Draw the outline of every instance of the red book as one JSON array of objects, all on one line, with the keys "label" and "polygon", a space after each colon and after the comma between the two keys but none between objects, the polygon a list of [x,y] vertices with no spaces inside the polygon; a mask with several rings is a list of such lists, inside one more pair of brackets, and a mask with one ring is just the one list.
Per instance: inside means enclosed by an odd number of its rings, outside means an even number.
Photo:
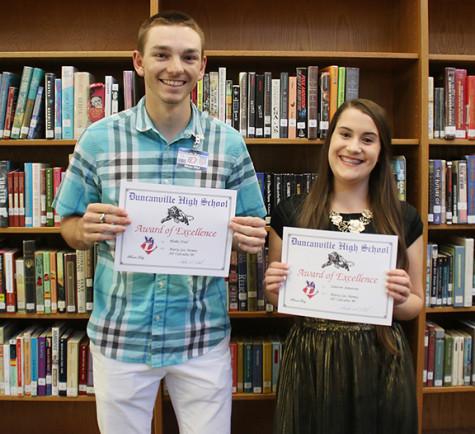
[{"label": "red book", "polygon": [[90,122],[92,123],[101,119],[105,116],[105,87],[104,83],[94,83],[90,85],[90,90],[89,109],[88,114]]},{"label": "red book", "polygon": [[232,393],[236,393],[237,391],[237,382],[238,374],[237,359],[238,361],[237,352],[237,344],[236,342],[232,342],[229,344],[230,348],[231,359],[232,373]]},{"label": "red book", "polygon": [[475,75],[468,75],[466,82],[466,89],[467,111],[467,117],[466,121],[467,127],[467,133],[468,139],[475,139]]},{"label": "red book", "polygon": [[16,106],[17,99],[18,95],[18,87],[10,86],[8,91],[5,117],[4,130],[4,134],[3,139],[9,139],[11,134],[11,128],[13,123]]},{"label": "red book", "polygon": [[[53,191],[54,197],[56,197],[57,192],[60,186],[62,177],[62,168],[60,167],[54,167],[53,170]],[[59,215],[57,214],[55,210],[54,211],[54,226],[59,227],[60,225],[61,219]]]},{"label": "red book", "polygon": [[14,171],[9,171],[7,177],[8,199],[8,226],[12,227],[15,226],[15,222],[14,199]]},{"label": "red book", "polygon": [[13,176],[13,214],[14,212],[13,221],[15,227],[19,227],[20,226],[19,217],[19,182],[18,171],[14,171]]},{"label": "red book", "polygon": [[87,387],[88,365],[89,339],[86,337],[81,340],[79,347],[79,354],[78,377],[78,395],[87,395]]},{"label": "red book", "polygon": [[25,227],[25,213],[24,190],[24,181],[25,177],[23,171],[19,171],[21,172],[18,172],[18,196],[19,200],[18,207],[18,214],[19,226],[21,227]]},{"label": "red book", "polygon": [[456,134],[456,138],[465,139],[466,137],[466,105],[465,107],[466,99],[465,95],[466,89],[466,84],[467,70],[463,69],[455,69],[455,118]]}]

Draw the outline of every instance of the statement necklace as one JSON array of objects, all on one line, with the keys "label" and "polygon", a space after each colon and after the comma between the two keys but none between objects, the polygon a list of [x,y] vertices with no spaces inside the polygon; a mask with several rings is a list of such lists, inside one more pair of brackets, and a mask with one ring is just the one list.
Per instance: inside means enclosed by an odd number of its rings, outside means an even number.
[{"label": "statement necklace", "polygon": [[329,214],[329,217],[333,225],[337,227],[339,231],[344,232],[360,233],[364,230],[367,225],[371,222],[373,215],[369,209],[365,209],[362,213],[361,218],[357,219],[344,220],[341,214],[332,210]]}]

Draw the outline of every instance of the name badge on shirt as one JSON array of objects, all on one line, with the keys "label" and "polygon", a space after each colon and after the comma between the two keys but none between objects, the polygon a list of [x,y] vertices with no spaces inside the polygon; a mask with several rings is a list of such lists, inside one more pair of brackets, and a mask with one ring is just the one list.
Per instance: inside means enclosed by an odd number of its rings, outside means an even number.
[{"label": "name badge on shirt", "polygon": [[208,166],[208,153],[203,151],[185,148],[179,148],[177,158],[177,166],[180,166],[196,170],[206,170]]}]

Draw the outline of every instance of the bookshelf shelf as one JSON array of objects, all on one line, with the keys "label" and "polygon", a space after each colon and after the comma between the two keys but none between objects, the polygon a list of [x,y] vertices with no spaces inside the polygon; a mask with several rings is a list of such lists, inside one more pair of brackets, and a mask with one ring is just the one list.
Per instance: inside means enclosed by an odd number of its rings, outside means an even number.
[{"label": "bookshelf shelf", "polygon": [[0,396],[0,401],[7,401],[30,402],[58,402],[81,403],[88,403],[95,402],[95,396],[62,397],[52,396],[33,396],[35,397],[27,396]]},{"label": "bookshelf shelf", "polygon": [[60,227],[8,227],[6,228],[0,228],[0,234],[60,234]]},{"label": "bookshelf shelf", "polygon": [[434,146],[445,146],[449,147],[456,146],[475,146],[475,140],[462,139],[450,140],[436,139],[433,139],[429,140],[429,145]]},{"label": "bookshelf shelf", "polygon": [[442,307],[429,307],[425,308],[425,314],[442,313],[456,314],[460,313],[475,312],[475,307],[449,307],[446,306]]},{"label": "bookshelf shelf", "polygon": [[445,63],[449,62],[458,63],[462,62],[463,63],[470,63],[475,62],[475,55],[471,54],[429,54],[429,60],[432,62],[436,62]]},{"label": "bookshelf shelf", "polygon": [[467,393],[474,393],[475,391],[475,386],[456,386],[452,387],[424,387],[423,389],[423,393],[426,394],[444,394]]},{"label": "bookshelf shelf", "polygon": [[0,147],[36,147],[40,146],[57,147],[66,147],[70,148],[70,147],[75,145],[76,141],[74,140],[50,140],[42,139],[24,140],[18,139],[20,140],[0,140]]},{"label": "bookshelf shelf", "polygon": [[430,224],[427,228],[431,231],[453,231],[474,230],[475,228],[475,224],[440,224],[441,225]]},{"label": "bookshelf shelf", "polygon": [[63,313],[43,314],[21,313],[0,313],[0,319],[24,319],[47,320],[55,320],[59,319],[66,320],[85,320],[89,319],[90,315],[89,313]]}]

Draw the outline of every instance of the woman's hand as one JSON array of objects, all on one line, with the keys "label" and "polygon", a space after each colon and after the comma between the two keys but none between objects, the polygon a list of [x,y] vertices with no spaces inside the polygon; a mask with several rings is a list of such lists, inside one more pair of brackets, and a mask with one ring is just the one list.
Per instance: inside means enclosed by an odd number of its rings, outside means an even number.
[{"label": "woman's hand", "polygon": [[387,274],[386,286],[387,292],[394,300],[394,305],[397,306],[402,304],[406,302],[411,294],[412,290],[412,285],[411,280],[409,274],[405,270],[401,269],[388,270]]},{"label": "woman's hand", "polygon": [[265,293],[268,300],[272,305],[277,306],[278,302],[279,291],[286,278],[288,274],[288,265],[285,263],[275,261],[271,262],[266,271],[264,280],[265,286]]}]

